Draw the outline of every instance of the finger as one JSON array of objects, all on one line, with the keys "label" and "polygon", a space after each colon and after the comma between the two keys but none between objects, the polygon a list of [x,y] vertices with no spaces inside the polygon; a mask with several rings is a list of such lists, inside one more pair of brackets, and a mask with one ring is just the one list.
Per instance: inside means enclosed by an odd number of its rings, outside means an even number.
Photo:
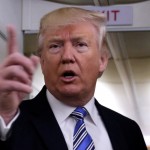
[{"label": "finger", "polygon": [[31,93],[32,91],[32,87],[30,85],[24,84],[20,82],[13,80],[3,80],[5,81],[0,83],[4,85],[0,87],[0,91],[3,92],[14,92],[12,91],[27,93]]},{"label": "finger", "polygon": [[32,61],[28,58],[19,53],[16,53],[12,54],[8,59],[7,58],[3,64],[3,68],[14,65],[18,65],[24,69],[28,74],[33,75],[34,71],[34,66]]},{"label": "finger", "polygon": [[17,39],[16,32],[15,28],[13,26],[9,25],[8,27],[7,25],[8,38],[7,47],[8,51],[8,55],[12,54],[13,53],[18,51]]},{"label": "finger", "polygon": [[34,55],[33,54],[30,58],[33,63],[34,67],[36,68],[39,63],[39,57]]},{"label": "finger", "polygon": [[31,85],[31,82],[29,74],[27,74],[25,70],[19,66],[15,66],[17,65],[13,66],[10,66],[6,68],[2,73],[1,71],[1,76],[3,76],[3,79],[11,80],[15,80],[14,79],[23,83],[25,83],[29,85]]}]

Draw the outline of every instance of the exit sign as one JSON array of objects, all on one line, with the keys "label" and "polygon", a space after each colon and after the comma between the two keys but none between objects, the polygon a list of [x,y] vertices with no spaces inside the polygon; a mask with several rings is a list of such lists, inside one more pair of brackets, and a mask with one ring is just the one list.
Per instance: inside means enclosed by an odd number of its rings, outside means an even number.
[{"label": "exit sign", "polygon": [[133,7],[131,6],[123,6],[117,5],[119,6],[112,6],[104,7],[92,6],[88,6],[86,7],[85,5],[85,8],[90,10],[94,10],[105,14],[107,19],[107,25],[115,26],[116,25],[132,25],[133,23]]}]

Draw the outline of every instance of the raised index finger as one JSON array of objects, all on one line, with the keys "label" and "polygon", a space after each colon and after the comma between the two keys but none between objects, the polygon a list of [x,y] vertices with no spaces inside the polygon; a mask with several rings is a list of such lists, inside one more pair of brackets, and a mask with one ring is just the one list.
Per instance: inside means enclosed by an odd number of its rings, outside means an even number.
[{"label": "raised index finger", "polygon": [[14,27],[10,25],[8,27],[7,25],[8,38],[7,47],[8,51],[8,55],[9,55],[15,52],[18,52],[18,48],[17,41],[16,31]]}]

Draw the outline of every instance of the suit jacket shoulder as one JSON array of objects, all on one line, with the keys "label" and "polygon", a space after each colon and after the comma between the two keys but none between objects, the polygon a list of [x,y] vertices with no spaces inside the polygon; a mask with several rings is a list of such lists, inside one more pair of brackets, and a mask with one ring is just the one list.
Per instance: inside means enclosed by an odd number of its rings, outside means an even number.
[{"label": "suit jacket shoulder", "polygon": [[147,150],[145,142],[141,131],[137,123],[134,121],[114,111],[99,104],[97,100],[96,99],[95,104],[103,121],[109,136],[113,147],[116,150]]}]

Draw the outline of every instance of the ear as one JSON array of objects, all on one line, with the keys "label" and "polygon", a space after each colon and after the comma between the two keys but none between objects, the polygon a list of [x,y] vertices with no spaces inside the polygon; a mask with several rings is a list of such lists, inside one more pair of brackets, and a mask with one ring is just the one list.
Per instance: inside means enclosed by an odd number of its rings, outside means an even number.
[{"label": "ear", "polygon": [[111,55],[109,49],[108,42],[107,44],[107,39],[104,39],[102,43],[102,46],[100,51],[99,66],[99,77],[101,77],[101,76],[105,70],[107,66],[108,62],[109,59]]},{"label": "ear", "polygon": [[109,55],[108,57],[108,52],[105,51],[101,53],[99,60],[99,76],[100,74],[100,77],[106,68],[108,63]]}]

